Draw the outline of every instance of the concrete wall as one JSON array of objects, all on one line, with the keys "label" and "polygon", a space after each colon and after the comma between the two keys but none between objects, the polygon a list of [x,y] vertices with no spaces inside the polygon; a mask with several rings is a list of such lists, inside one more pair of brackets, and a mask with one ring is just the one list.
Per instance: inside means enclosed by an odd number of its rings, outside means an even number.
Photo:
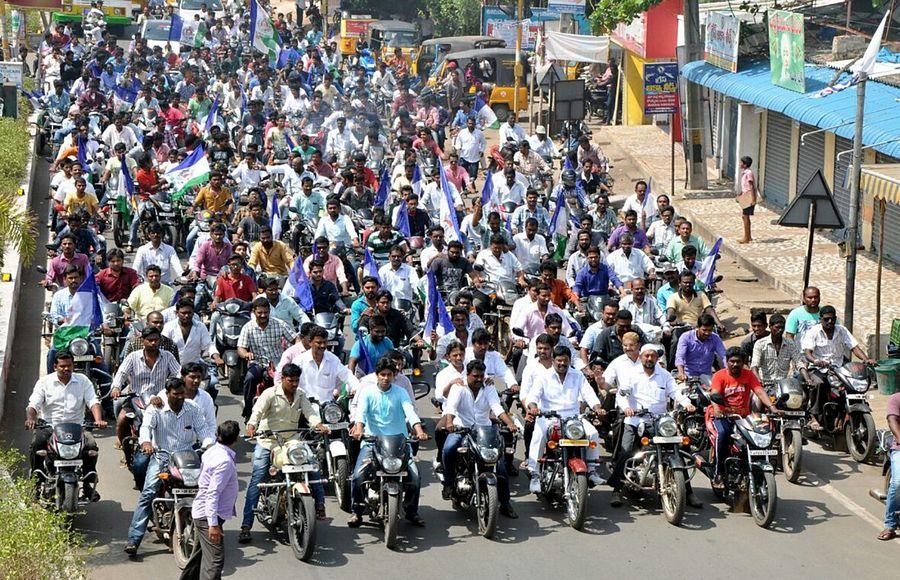
[{"label": "concrete wall", "polygon": [[[12,282],[0,283],[0,340],[0,417],[3,416],[5,396],[13,349],[17,313],[21,282],[20,282],[23,264],[18,253],[8,249],[4,255],[4,271],[12,274]],[[31,186],[36,168],[34,161],[37,154],[36,147],[36,140],[33,134],[28,149],[30,152],[27,164],[25,181],[21,184],[24,194],[18,200],[19,207],[26,208],[31,208],[32,190]],[[36,114],[28,118],[32,133],[35,131]],[[38,313],[29,313],[34,316]],[[38,216],[39,221],[43,218]]]}]

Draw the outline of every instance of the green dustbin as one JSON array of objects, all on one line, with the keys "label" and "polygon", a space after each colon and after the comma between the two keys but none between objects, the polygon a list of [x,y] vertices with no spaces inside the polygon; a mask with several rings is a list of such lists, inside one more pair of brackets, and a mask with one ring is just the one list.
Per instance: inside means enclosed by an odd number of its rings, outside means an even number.
[{"label": "green dustbin", "polygon": [[900,374],[900,359],[884,359],[879,361],[875,369],[877,384],[879,392],[884,395],[891,395],[898,392],[898,374]]}]

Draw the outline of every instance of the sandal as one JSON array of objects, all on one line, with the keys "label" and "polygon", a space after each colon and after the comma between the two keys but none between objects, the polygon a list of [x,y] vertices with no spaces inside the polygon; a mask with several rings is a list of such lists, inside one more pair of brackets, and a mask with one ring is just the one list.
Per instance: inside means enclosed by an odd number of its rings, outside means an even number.
[{"label": "sandal", "polygon": [[882,531],[876,538],[881,541],[886,541],[891,540],[897,537],[897,533],[894,529],[888,528]]},{"label": "sandal", "polygon": [[324,504],[316,505],[315,510],[315,516],[318,521],[325,521],[327,518],[326,512],[326,508]]},{"label": "sandal", "polygon": [[238,538],[238,542],[242,544],[248,544],[251,540],[251,533],[249,528],[241,528]]}]

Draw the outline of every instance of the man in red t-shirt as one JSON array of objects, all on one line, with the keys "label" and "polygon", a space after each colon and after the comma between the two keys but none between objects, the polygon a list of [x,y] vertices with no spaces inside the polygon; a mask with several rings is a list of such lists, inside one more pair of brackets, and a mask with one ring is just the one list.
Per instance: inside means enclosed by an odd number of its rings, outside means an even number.
[{"label": "man in red t-shirt", "polygon": [[778,413],[755,374],[745,367],[745,352],[739,347],[731,347],[726,352],[726,368],[716,372],[712,378],[710,392],[724,395],[725,405],[713,403],[706,409],[706,422],[715,453],[715,476],[712,484],[714,488],[724,489],[723,477],[725,461],[729,454],[734,422],[728,415],[737,415],[744,417],[750,414],[750,398],[751,392],[756,394],[761,403],[772,413]]},{"label": "man in red t-shirt", "polygon": [[221,302],[225,301],[232,298],[236,298],[250,303],[255,297],[257,288],[252,278],[242,272],[244,263],[243,259],[240,255],[235,253],[230,256],[228,260],[228,271],[220,274],[216,281],[214,296],[213,310]]}]

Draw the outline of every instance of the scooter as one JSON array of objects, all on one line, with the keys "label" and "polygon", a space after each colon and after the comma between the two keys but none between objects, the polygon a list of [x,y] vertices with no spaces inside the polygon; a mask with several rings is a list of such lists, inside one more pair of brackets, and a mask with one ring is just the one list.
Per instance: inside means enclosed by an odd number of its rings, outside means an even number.
[{"label": "scooter", "polygon": [[237,395],[242,394],[243,376],[246,372],[246,364],[243,359],[238,356],[237,347],[237,341],[243,326],[250,321],[250,304],[236,298],[232,298],[217,305],[216,311],[219,315],[218,319],[212,330],[217,350],[220,354],[225,364],[225,375],[230,393]]}]

